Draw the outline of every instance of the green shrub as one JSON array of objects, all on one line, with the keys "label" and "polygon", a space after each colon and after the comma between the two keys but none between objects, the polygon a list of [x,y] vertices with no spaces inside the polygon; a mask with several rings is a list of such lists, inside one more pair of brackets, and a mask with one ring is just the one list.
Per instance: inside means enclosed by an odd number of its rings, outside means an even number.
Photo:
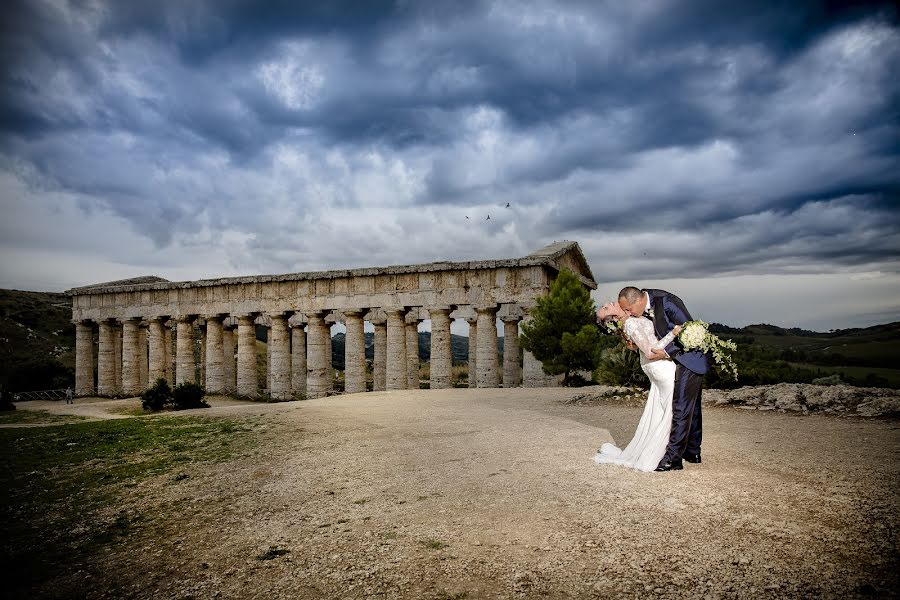
[{"label": "green shrub", "polygon": [[645,389],[649,388],[649,380],[640,365],[640,357],[638,353],[627,349],[623,344],[604,351],[598,366],[594,373],[594,379],[598,384],[634,387]]},{"label": "green shrub", "polygon": [[172,402],[172,391],[168,383],[164,378],[159,378],[152,387],[144,391],[141,396],[142,402],[142,407],[146,410],[155,412],[159,411]]},{"label": "green shrub", "polygon": [[186,382],[176,386],[173,391],[173,403],[175,410],[181,410],[197,408],[209,408],[209,404],[204,399],[206,392],[205,388],[195,383]]}]

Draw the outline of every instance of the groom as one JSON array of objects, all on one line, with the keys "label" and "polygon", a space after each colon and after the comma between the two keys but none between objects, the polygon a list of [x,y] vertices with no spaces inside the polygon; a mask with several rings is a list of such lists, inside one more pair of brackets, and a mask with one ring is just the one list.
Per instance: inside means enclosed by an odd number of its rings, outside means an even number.
[{"label": "groom", "polygon": [[[683,468],[682,460],[693,463],[701,463],[702,419],[700,397],[703,377],[710,367],[708,356],[698,351],[685,352],[676,339],[665,348],[668,355],[677,363],[675,377],[673,399],[673,419],[669,442],[664,456],[655,471],[679,470]],[[680,298],[666,291],[654,289],[640,289],[629,286],[619,292],[618,303],[624,311],[635,317],[646,317],[653,321],[657,337],[661,339],[676,326],[693,320]]]}]

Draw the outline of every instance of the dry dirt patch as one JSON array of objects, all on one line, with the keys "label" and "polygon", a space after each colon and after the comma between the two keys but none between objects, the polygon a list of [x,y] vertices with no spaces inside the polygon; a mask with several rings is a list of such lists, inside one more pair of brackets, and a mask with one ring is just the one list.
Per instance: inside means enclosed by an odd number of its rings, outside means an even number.
[{"label": "dry dirt patch", "polygon": [[638,420],[640,406],[617,404],[582,406],[563,402],[578,391],[561,389],[472,390],[462,389],[360,394],[293,403],[220,406],[202,414],[253,418],[262,442],[252,452],[226,464],[184,468],[182,479],[162,478],[137,487],[122,503],[131,510],[163,516],[40,589],[46,596],[205,597],[240,598],[348,597],[469,598],[492,597],[840,597],[891,596],[897,588],[898,501],[896,492],[900,446],[897,422],[750,412],[727,408],[705,408],[704,464],[673,473],[645,474],[591,462],[592,453],[603,441],[627,442]]}]

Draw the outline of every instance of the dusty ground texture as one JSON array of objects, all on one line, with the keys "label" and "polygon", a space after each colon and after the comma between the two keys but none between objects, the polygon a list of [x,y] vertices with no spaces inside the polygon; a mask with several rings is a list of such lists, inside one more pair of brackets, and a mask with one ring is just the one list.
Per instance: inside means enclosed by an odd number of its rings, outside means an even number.
[{"label": "dusty ground texture", "polygon": [[[641,402],[567,402],[584,390],[551,389],[455,390],[372,393],[271,405],[218,401],[202,414],[252,420],[261,439],[252,452],[232,462],[211,466],[187,465],[176,484],[169,476],[144,482],[121,499],[123,509],[165,516],[63,573],[33,592],[48,597],[221,598],[296,598],[749,597],[891,597],[898,589],[900,430],[898,421],[750,411],[727,407],[704,407],[703,463],[678,472],[646,474],[592,462],[593,453],[603,441],[628,442],[640,415]],[[60,403],[30,407],[93,417],[139,404],[78,401],[73,408]]]}]

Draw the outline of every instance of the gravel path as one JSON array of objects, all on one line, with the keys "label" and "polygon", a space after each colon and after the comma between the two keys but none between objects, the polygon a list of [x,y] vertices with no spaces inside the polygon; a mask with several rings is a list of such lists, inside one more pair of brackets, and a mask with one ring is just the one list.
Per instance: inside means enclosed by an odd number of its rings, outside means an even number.
[{"label": "gravel path", "polygon": [[603,441],[628,442],[642,409],[638,403],[567,404],[580,390],[554,389],[475,390],[456,389],[362,394],[280,404],[221,403],[201,414],[245,417],[255,422],[263,441],[254,453],[222,466],[185,468],[187,477],[175,484],[169,478],[141,485],[126,503],[130,510],[167,514],[166,526],[137,534],[125,547],[112,547],[91,566],[57,581],[44,594],[61,597],[76,591],[88,596],[264,598],[699,597],[891,597],[898,588],[898,472],[900,468],[900,431],[897,420],[865,420],[705,407],[703,461],[680,472],[646,474],[592,462],[592,454]]}]

